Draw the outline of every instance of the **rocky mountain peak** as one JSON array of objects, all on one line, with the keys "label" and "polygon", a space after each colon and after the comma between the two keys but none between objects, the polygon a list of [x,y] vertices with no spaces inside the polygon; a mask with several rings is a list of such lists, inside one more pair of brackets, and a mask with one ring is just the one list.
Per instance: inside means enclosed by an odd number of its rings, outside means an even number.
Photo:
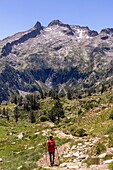
[{"label": "rocky mountain peak", "polygon": [[34,26],[34,28],[39,29],[37,30],[41,30],[43,28],[40,22],[38,20]]},{"label": "rocky mountain peak", "polygon": [[71,26],[67,24],[62,23],[60,20],[54,20],[48,24],[48,27],[51,27],[57,25],[61,27],[63,27],[67,29],[67,30],[68,31],[64,30],[65,34],[73,36],[71,35],[74,35],[74,30],[72,30]]},{"label": "rocky mountain peak", "polygon": [[81,26],[83,27],[77,26],[77,28],[86,32],[87,32],[87,35],[91,37],[97,36],[98,34],[98,32],[94,30],[90,30],[88,26]]},{"label": "rocky mountain peak", "polygon": [[48,28],[50,26],[56,25],[60,25],[58,26],[65,25],[59,20],[54,20],[48,24]]},{"label": "rocky mountain peak", "polygon": [[102,33],[109,34],[113,34],[113,28],[104,28],[106,29],[102,29],[100,33],[101,34]]},{"label": "rocky mountain peak", "polygon": [[98,34],[98,32],[93,30],[89,30],[88,33],[89,36],[92,37],[99,35]]}]

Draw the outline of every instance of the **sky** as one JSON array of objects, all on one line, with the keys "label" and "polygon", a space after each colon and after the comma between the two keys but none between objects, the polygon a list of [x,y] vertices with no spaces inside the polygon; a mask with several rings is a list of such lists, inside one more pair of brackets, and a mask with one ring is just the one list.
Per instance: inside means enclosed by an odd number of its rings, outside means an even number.
[{"label": "sky", "polygon": [[113,28],[113,0],[0,0],[0,40],[1,40],[18,32],[25,31],[33,27],[38,20],[42,25],[46,27],[51,21],[58,19],[62,22],[66,24],[73,25],[88,26],[91,30],[95,30],[99,32],[104,28]]}]

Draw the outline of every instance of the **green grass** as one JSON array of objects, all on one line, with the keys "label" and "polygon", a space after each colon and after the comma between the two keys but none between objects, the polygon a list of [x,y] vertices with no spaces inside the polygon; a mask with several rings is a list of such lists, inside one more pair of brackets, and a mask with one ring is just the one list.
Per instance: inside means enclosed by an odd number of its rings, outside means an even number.
[{"label": "green grass", "polygon": [[[38,169],[36,166],[36,161],[41,158],[46,151],[46,145],[47,137],[43,136],[43,130],[50,130],[46,133],[53,133],[58,147],[59,147],[65,143],[70,142],[71,146],[79,144],[77,143],[82,143],[82,138],[77,141],[70,141],[70,139],[64,138],[62,139],[55,136],[54,130],[56,128],[65,132],[70,133],[76,132],[79,129],[84,129],[87,134],[87,138],[97,137],[101,138],[98,144],[97,142],[91,151],[91,154],[98,154],[104,152],[106,148],[104,147],[113,147],[113,120],[109,117],[113,109],[112,92],[106,92],[99,96],[92,96],[77,100],[78,99],[69,100],[65,98],[60,99],[63,106],[64,112],[65,114],[65,118],[61,119],[61,122],[53,127],[49,127],[45,122],[40,122],[39,119],[38,112],[42,113],[47,116],[49,112],[54,105],[54,100],[47,98],[43,100],[40,100],[40,107],[39,111],[34,111],[37,116],[37,120],[35,124],[31,124],[29,118],[28,119],[29,112],[26,112],[20,108],[21,116],[19,119],[18,123],[15,123],[13,110],[15,105],[11,104],[5,107],[8,107],[10,112],[10,119],[9,123],[5,118],[0,118],[0,157],[3,161],[0,165],[0,169],[7,170],[16,170],[19,166],[21,170],[29,170]],[[98,159],[88,159],[88,165],[95,163],[99,161]],[[18,139],[18,135],[23,131],[24,135],[22,139]],[[0,106],[2,110],[4,106]],[[105,137],[106,134],[109,137]],[[81,111],[79,115],[79,111]],[[35,133],[38,132],[38,134]]]},{"label": "green grass", "polygon": [[[1,133],[0,134],[0,158],[4,159],[2,164],[0,164],[0,169],[14,170],[21,166],[25,166],[25,165],[29,167],[29,165],[31,169],[36,167],[36,161],[42,156],[46,149],[46,141],[44,136],[40,133],[37,135],[34,133],[38,130],[40,130],[44,128],[39,129],[39,125],[38,127],[37,124],[32,124],[28,122],[22,122],[16,123],[18,124],[12,122],[11,125],[9,122],[7,126],[3,124],[1,125],[0,126]],[[22,131],[24,134],[23,138],[22,139],[18,139],[18,136]],[[6,123],[7,125],[7,122]]]},{"label": "green grass", "polygon": [[100,163],[100,159],[98,158],[88,158],[87,161],[87,165],[88,167],[93,164],[94,166],[94,164],[98,165]]},{"label": "green grass", "polygon": [[109,170],[113,170],[113,162],[109,164]]},{"label": "green grass", "polygon": [[[4,159],[3,160],[3,161],[0,165],[0,169],[9,170],[14,170],[20,167],[21,170],[30,170],[34,168],[37,168],[36,165],[37,160],[41,158],[46,151],[46,148],[47,136],[43,136],[42,130],[50,129],[51,133],[53,130],[45,123],[40,123],[32,124],[29,122],[24,120],[18,121],[18,123],[13,122],[15,121],[9,122],[8,122],[4,119],[2,119],[0,125],[0,158]],[[69,142],[70,140],[65,138],[61,139],[60,139],[57,137],[55,137],[56,142],[58,147],[59,147],[63,144]],[[21,139],[18,138],[18,136],[22,131],[24,134],[23,138]],[[35,133],[38,132],[38,134]]]}]

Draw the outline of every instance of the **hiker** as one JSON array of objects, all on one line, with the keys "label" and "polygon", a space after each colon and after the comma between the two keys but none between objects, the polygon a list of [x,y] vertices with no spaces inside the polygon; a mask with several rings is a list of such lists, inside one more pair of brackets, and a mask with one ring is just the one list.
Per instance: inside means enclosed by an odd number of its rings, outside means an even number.
[{"label": "hiker", "polygon": [[53,137],[51,133],[49,136],[49,139],[47,143],[47,148],[49,153],[50,163],[52,167],[54,165],[55,153],[56,145],[54,139],[53,141]]}]

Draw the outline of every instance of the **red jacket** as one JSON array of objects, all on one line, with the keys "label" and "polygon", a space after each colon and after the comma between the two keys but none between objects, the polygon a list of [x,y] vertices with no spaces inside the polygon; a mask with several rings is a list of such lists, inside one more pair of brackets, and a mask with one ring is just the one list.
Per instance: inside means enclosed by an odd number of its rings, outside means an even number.
[{"label": "red jacket", "polygon": [[55,150],[56,145],[54,140],[52,139],[53,140],[48,140],[47,144],[48,152],[54,152]]}]

